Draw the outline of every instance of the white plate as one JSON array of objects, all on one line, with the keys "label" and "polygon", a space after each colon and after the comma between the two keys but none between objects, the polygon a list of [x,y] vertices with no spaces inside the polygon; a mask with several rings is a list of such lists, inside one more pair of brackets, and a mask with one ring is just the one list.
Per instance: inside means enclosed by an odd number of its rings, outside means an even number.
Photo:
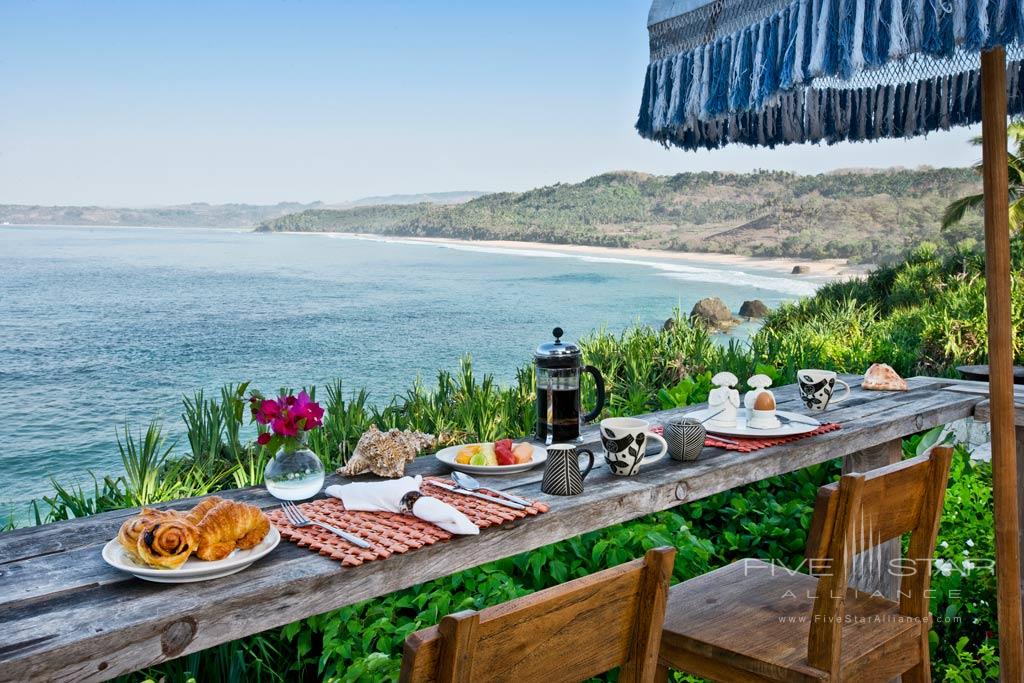
[{"label": "white plate", "polygon": [[[739,408],[737,415],[737,424],[733,427],[725,427],[713,426],[710,421],[704,423],[708,433],[724,436],[730,436],[752,438],[790,436],[804,434],[820,427],[820,422],[814,418],[802,414],[785,411],[777,411],[776,415],[782,418],[789,418],[795,421],[787,423],[784,422],[777,427],[769,429],[760,429],[747,427],[747,412],[745,408]],[[709,408],[684,415],[686,417],[701,421],[707,419],[718,410]]]},{"label": "white plate", "polygon": [[496,475],[523,472],[543,463],[547,457],[547,452],[544,447],[533,444],[533,460],[527,463],[501,466],[479,466],[459,464],[455,460],[458,451],[467,446],[476,444],[465,444],[457,446],[452,446],[437,452],[435,456],[439,461],[454,469],[471,474],[488,475]]},{"label": "white plate", "polygon": [[161,569],[149,567],[126,552],[117,539],[110,540],[103,548],[102,553],[103,559],[114,568],[127,572],[143,580],[162,583],[185,583],[203,581],[222,577],[242,571],[274,549],[281,540],[280,532],[271,524],[270,532],[260,543],[248,550],[236,550],[225,559],[216,561],[204,561],[192,556],[179,569]]}]

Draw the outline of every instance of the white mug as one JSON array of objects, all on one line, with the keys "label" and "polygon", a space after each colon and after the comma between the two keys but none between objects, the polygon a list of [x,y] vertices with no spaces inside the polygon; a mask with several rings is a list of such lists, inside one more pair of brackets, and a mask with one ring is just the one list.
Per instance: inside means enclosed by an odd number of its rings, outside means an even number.
[{"label": "white mug", "polygon": [[[641,463],[651,463],[660,459],[667,453],[668,445],[660,435],[650,432],[650,423],[642,419],[624,417],[622,418],[608,418],[600,422],[600,433],[605,453],[605,459],[612,473],[623,476],[632,476],[639,472]],[[653,456],[646,456],[646,447],[648,439],[653,439],[661,443],[661,451]]]},{"label": "white mug", "polygon": [[[800,369],[797,374],[801,398],[809,410],[817,412],[823,411],[828,405],[838,403],[849,398],[851,394],[849,385],[837,377],[836,372],[818,369]],[[836,384],[842,385],[845,389],[845,394],[840,397],[832,397]]]}]

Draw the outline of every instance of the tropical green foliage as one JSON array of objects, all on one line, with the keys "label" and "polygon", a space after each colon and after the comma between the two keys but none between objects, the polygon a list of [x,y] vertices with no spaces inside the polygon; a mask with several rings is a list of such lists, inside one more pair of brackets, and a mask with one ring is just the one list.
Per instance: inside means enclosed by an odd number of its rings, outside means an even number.
[{"label": "tropical green foliage", "polygon": [[[168,680],[392,680],[398,675],[403,637],[453,611],[495,604],[641,555],[648,548],[666,543],[679,549],[674,579],[685,579],[745,556],[770,558],[793,568],[800,567],[816,489],[839,476],[839,463],[832,462],[757,483],[338,610],[169,662],[126,680],[150,677]],[[792,381],[797,368],[810,365],[860,373],[870,361],[887,360],[903,373],[947,373],[957,363],[984,360],[983,264],[968,250],[941,258],[925,245],[905,263],[881,269],[867,280],[827,286],[816,297],[776,310],[749,344],[716,345],[705,330],[678,315],[664,330],[635,325],[620,334],[600,330],[581,342],[586,361],[600,368],[607,381],[609,415],[632,414],[706,399],[709,371],[727,369],[744,378],[761,371],[780,383]],[[54,483],[55,492],[37,507],[38,520],[57,520],[239,485],[258,484],[268,453],[255,446],[236,406],[245,385],[227,387],[216,396],[195,395],[184,402],[189,444],[178,451],[164,443],[158,424],[141,434],[124,428],[121,441],[125,475],[94,480],[93,490],[69,489]],[[937,618],[931,640],[937,680],[986,681],[998,667],[994,580],[979,558],[993,557],[990,465],[971,461],[960,448],[954,459],[936,555],[932,609]],[[533,417],[533,373],[524,366],[510,387],[476,375],[467,358],[457,373],[440,372],[433,382],[418,381],[406,393],[382,404],[371,403],[365,391],[344,391],[340,381],[324,387],[326,412],[323,428],[310,435],[312,447],[333,467],[345,461],[359,435],[369,426],[412,428],[439,434],[442,444],[530,433]],[[1024,289],[1015,284],[1015,327],[1021,326]],[[1024,262],[1024,247],[1014,241],[1015,278]],[[915,454],[923,436],[905,442],[906,453]]]},{"label": "tropical green foliage", "polygon": [[978,189],[977,179],[970,169],[924,169],[847,172],[803,176],[775,171],[735,174],[712,172],[657,176],[631,172],[606,173],[577,184],[558,184],[521,193],[492,193],[459,205],[387,205],[340,210],[315,208],[263,222],[261,231],[338,231],[446,238],[511,240],[618,247],[626,246],[767,256],[830,257],[876,262],[894,261],[923,240],[956,242],[979,233],[980,219],[970,214],[958,231],[939,232],[941,208],[953,198]]},{"label": "tropical green foliage", "polygon": [[[1011,150],[1007,154],[1008,185],[1009,195],[1009,230],[1014,233],[1019,232],[1024,225],[1024,121],[1015,121],[1008,125],[1007,133]],[[948,230],[964,221],[969,214],[976,214],[983,206],[983,193],[974,193],[955,200],[946,207],[942,219],[942,230]],[[977,146],[981,146],[982,140],[979,136],[971,139],[971,143]],[[983,169],[981,161],[974,166],[974,170],[980,175]]]}]

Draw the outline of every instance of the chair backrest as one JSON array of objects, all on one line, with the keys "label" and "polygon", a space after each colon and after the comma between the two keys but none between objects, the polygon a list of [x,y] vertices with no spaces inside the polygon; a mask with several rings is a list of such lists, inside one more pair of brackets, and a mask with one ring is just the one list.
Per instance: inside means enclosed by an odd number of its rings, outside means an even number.
[{"label": "chair backrest", "polygon": [[466,611],[444,617],[439,625],[413,633],[406,639],[400,680],[405,683],[437,682],[536,681],[580,681],[620,666],[619,681],[653,680],[675,554],[672,548],[652,548],[643,558],[477,612]]},{"label": "chair backrest", "polygon": [[854,557],[888,540],[910,534],[909,550],[898,566],[882,569],[900,573],[900,614],[927,620],[932,560],[952,455],[952,447],[935,447],[930,453],[867,472],[842,475],[839,482],[819,488],[808,541],[807,556],[813,573],[820,576],[815,598],[808,645],[808,660],[811,666],[837,673],[840,654],[840,636],[845,613],[844,603],[849,571]]}]

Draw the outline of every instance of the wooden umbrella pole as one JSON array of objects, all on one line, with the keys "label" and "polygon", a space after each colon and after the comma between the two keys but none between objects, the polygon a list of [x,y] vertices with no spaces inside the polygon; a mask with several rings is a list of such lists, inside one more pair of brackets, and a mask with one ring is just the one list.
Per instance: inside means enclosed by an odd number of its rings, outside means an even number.
[{"label": "wooden umbrella pole", "polygon": [[1008,211],[1007,126],[1005,55],[1002,46],[981,54],[983,172],[987,303],[989,345],[992,458],[1001,681],[1024,681],[1024,637],[1022,633],[1021,572],[1017,485],[1018,481],[1014,421],[1013,370],[1013,336],[1011,320],[1011,288]]}]

